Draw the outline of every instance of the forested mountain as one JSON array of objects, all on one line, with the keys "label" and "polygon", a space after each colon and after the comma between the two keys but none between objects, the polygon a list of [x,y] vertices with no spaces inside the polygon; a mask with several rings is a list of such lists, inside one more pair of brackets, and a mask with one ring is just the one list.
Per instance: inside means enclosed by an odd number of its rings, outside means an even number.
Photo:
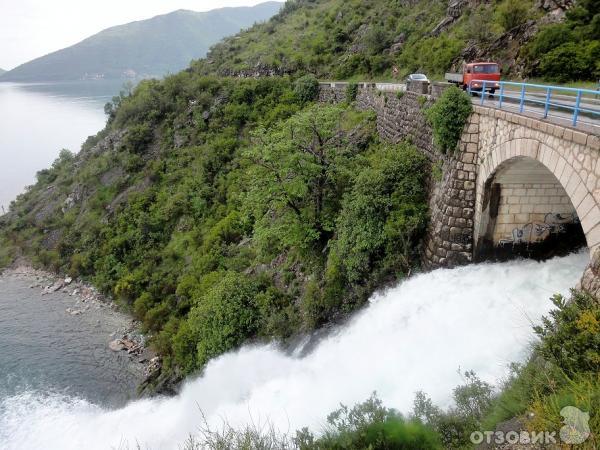
[{"label": "forested mountain", "polygon": [[279,2],[266,2],[253,7],[224,8],[206,12],[197,12],[181,10],[149,19],[109,28],[72,46],[41,57],[17,67],[2,76],[1,81],[60,81],[103,78],[107,79],[136,78],[152,76],[162,76],[168,73],[175,73],[189,65],[192,59],[204,57],[209,47],[228,35],[234,34],[245,28],[268,19],[276,13],[283,4]]},{"label": "forested mountain", "polygon": [[6,72],[6,70],[0,68],[0,75]]}]

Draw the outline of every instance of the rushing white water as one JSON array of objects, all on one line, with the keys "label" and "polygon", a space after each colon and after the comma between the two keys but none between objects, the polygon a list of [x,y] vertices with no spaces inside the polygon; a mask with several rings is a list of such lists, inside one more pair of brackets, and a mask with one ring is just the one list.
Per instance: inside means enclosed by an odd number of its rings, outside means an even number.
[{"label": "rushing white water", "polygon": [[577,283],[588,260],[588,254],[580,253],[542,263],[527,261],[474,265],[452,270],[440,270],[417,276],[372,299],[371,304],[338,332],[322,341],[311,354],[301,359],[284,355],[271,346],[247,347],[212,361],[202,378],[189,382],[178,397],[135,401],[119,410],[104,410],[83,400],[37,393],[27,393],[7,399],[0,406],[0,448],[8,450],[46,449],[51,450],[120,448],[126,443],[152,449],[176,449],[201,423],[201,408],[210,423],[218,424],[225,418],[232,424],[269,421],[285,433],[307,425],[318,431],[328,413],[337,408],[340,402],[351,405],[364,400],[375,390],[386,406],[409,412],[417,389],[426,391],[438,405],[449,405],[452,389],[462,382],[457,370],[474,369],[485,381],[496,382],[505,375],[507,363],[524,359],[533,337],[531,325],[551,308],[550,297],[555,293],[565,293]]}]

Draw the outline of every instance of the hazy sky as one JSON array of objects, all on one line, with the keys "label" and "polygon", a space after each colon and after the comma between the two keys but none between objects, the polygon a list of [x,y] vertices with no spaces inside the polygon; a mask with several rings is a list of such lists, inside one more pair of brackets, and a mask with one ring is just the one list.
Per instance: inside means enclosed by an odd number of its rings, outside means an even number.
[{"label": "hazy sky", "polygon": [[7,70],[35,58],[76,43],[89,36],[109,27],[137,20],[145,19],[179,9],[187,9],[197,11],[204,11],[227,6],[255,5],[266,0],[98,0],[94,1],[76,0],[0,0],[0,68]]}]

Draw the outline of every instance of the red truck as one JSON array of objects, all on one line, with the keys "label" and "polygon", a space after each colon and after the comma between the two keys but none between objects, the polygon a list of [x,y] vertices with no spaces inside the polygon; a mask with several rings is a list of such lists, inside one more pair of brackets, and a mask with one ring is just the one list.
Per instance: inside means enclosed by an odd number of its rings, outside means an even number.
[{"label": "red truck", "polygon": [[445,79],[449,82],[455,84],[465,90],[470,86],[471,90],[478,91],[482,89],[483,82],[473,80],[485,80],[486,84],[485,89],[493,95],[499,87],[500,75],[500,69],[497,63],[489,62],[476,62],[474,63],[463,64],[463,73],[445,73]]}]

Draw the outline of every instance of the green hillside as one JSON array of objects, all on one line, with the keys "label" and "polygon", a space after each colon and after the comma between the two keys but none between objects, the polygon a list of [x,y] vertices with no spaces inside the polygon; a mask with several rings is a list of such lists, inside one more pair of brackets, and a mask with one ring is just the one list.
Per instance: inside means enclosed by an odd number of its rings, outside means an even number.
[{"label": "green hillside", "polygon": [[6,70],[0,68],[0,75],[6,72]]},{"label": "green hillside", "polygon": [[468,1],[449,2],[440,0],[295,0],[287,2],[284,9],[271,20],[237,36],[228,38],[212,48],[206,60],[196,61],[193,66],[199,73],[224,75],[243,73],[251,75],[257,74],[311,72],[322,78],[346,79],[391,78],[393,66],[398,67],[400,76],[417,71],[441,78],[447,69],[460,67],[462,61],[489,59],[501,62],[505,74],[517,77],[542,77],[552,80],[596,80],[600,74],[600,5],[592,0],[579,0],[574,8],[566,8],[571,2],[554,2],[554,6],[544,9],[539,2],[515,0],[481,2],[476,8]]},{"label": "green hillside", "polygon": [[206,78],[186,70],[163,81],[142,81],[131,96],[120,98],[105,130],[87,141],[79,155],[64,151],[52,167],[37,174],[37,183],[10,206],[10,213],[0,218],[0,267],[21,254],[37,265],[90,280],[104,292],[114,296],[142,322],[165,361],[163,376],[176,377],[200,370],[208,360],[251,339],[286,338],[339,318],[362,305],[375,288],[401,277],[419,263],[419,244],[427,222],[427,159],[410,144],[390,145],[379,142],[372,114],[355,111],[350,105],[326,106],[315,104],[316,80],[263,79],[249,80]]},{"label": "green hillside", "polygon": [[168,73],[175,73],[187,67],[192,59],[203,57],[211,46],[225,36],[234,34],[245,28],[268,19],[278,11],[282,4],[278,2],[268,2],[252,7],[224,8],[202,13],[182,10],[144,20],[110,28],[88,38],[77,44],[26,63],[10,71],[2,76],[2,81],[55,81],[76,80],[100,77],[110,79],[156,76],[162,76]]}]

